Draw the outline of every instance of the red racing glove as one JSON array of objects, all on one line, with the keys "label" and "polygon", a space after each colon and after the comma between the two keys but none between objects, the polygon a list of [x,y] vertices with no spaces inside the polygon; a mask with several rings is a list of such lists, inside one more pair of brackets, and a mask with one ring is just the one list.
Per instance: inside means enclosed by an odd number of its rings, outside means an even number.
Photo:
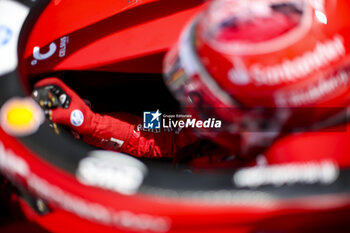
[{"label": "red racing glove", "polygon": [[[48,111],[49,120],[55,123],[61,124],[69,127],[83,136],[91,134],[93,130],[96,126],[96,116],[80,97],[72,90],[60,80],[56,78],[48,78],[38,82],[35,86],[35,89],[43,88],[52,93],[47,95],[49,99],[51,97],[50,101],[39,100],[39,104],[43,107],[50,110]],[[54,94],[58,99],[53,99]]]},{"label": "red racing glove", "polygon": [[149,132],[137,130],[137,126],[142,124],[141,118],[127,113],[118,113],[107,115],[101,115],[93,112],[78,95],[60,80],[56,78],[48,78],[38,82],[35,86],[35,91],[41,89],[48,90],[58,97],[50,102],[39,100],[39,104],[43,107],[49,110],[48,114],[49,118],[52,122],[68,126],[82,136],[82,139],[89,144],[105,149],[119,151],[139,157],[164,157],[173,158],[178,150],[197,141],[193,135],[182,131],[178,134],[172,132]]}]

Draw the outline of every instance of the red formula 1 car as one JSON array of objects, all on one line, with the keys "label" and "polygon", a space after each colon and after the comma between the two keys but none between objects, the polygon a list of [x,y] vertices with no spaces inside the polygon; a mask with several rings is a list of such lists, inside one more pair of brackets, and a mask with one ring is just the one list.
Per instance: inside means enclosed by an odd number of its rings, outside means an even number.
[{"label": "red formula 1 car", "polygon": [[171,161],[161,160],[137,159],[121,153],[99,150],[76,140],[65,128],[58,128],[59,135],[45,121],[44,113],[30,96],[35,82],[45,77],[58,76],[81,96],[90,100],[97,112],[109,112],[124,111],[140,115],[144,110],[158,109],[175,113],[180,107],[162,82],[162,60],[167,50],[176,43],[183,27],[207,4],[203,1],[191,0],[131,0],[125,1],[105,0],[101,1],[57,0],[0,0],[0,157],[1,185],[1,204],[4,208],[0,228],[2,232],[20,231],[45,232],[251,232],[349,232],[350,204],[350,172],[349,123],[339,128],[328,128],[321,132],[302,132],[284,136],[264,151],[265,166],[252,166],[233,169],[215,169],[211,167],[214,157],[200,157],[185,163],[175,164]]}]

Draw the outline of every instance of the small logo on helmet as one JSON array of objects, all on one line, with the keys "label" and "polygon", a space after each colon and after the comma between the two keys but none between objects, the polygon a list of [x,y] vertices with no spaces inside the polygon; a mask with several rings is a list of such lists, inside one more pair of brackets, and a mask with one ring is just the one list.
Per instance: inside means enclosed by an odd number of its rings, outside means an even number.
[{"label": "small logo on helmet", "polygon": [[72,125],[78,127],[82,125],[84,121],[84,116],[82,112],[80,110],[76,109],[77,110],[72,111],[70,118],[70,120]]},{"label": "small logo on helmet", "polygon": [[231,69],[228,74],[230,79],[232,83],[239,85],[246,85],[250,83],[250,79],[248,73],[244,71],[241,70]]},{"label": "small logo on helmet", "polygon": [[237,85],[245,85],[249,84],[251,80],[250,79],[249,74],[242,60],[238,58],[236,58],[233,60],[234,66],[230,71],[229,69],[228,75],[231,82]]}]

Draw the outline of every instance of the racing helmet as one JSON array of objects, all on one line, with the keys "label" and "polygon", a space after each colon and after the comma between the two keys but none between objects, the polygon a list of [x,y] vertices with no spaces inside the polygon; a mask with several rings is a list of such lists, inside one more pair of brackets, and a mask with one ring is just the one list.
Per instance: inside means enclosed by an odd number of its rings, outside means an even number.
[{"label": "racing helmet", "polygon": [[350,98],[349,85],[349,32],[350,20],[347,16],[350,6],[349,2],[344,0],[333,1],[291,0],[253,0],[247,1],[223,0],[213,2],[188,25],[177,45],[169,52],[165,60],[165,82],[182,105],[183,109],[198,118],[213,118],[222,120],[221,129],[193,129],[198,135],[212,140],[235,151],[238,145],[232,141],[239,139],[246,153],[255,145],[262,148],[285,132],[326,128],[326,125],[335,125],[346,118],[345,107],[349,105]]}]

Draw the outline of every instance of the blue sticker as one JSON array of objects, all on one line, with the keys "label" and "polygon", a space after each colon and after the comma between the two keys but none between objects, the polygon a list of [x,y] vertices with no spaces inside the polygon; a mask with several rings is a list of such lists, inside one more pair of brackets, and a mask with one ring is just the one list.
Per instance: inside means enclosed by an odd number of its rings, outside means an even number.
[{"label": "blue sticker", "polygon": [[8,27],[4,25],[0,25],[0,47],[5,46],[11,39],[13,34],[12,30]]},{"label": "blue sticker", "polygon": [[84,121],[84,117],[83,113],[79,110],[75,109],[77,110],[72,111],[71,113],[70,120],[72,125],[78,127],[82,125]]},{"label": "blue sticker", "polygon": [[158,109],[155,113],[155,111],[151,112],[143,112],[143,128],[146,129],[160,129],[161,122],[160,117],[163,114],[161,114]]}]

